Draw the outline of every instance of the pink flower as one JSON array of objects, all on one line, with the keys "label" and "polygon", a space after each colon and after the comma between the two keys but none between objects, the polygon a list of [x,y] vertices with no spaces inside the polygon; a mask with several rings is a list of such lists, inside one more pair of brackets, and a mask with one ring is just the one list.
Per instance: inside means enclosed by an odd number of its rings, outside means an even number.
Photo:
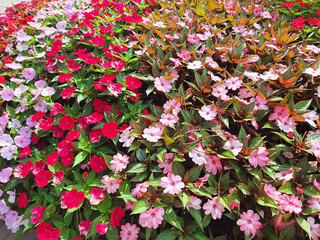
[{"label": "pink flower", "polygon": [[192,61],[194,62],[189,62],[187,66],[187,69],[196,70],[202,68],[203,65],[201,61]]},{"label": "pink flower", "polygon": [[13,169],[10,167],[9,167],[2,169],[0,172],[0,183],[5,183],[9,182],[10,178],[11,174],[12,176]]},{"label": "pink flower", "polygon": [[137,227],[136,224],[130,225],[132,224],[127,223],[127,224],[121,226],[121,229],[120,236],[122,240],[136,240],[138,239],[138,235],[140,228]]},{"label": "pink flower", "polygon": [[143,137],[147,139],[147,141],[152,142],[157,142],[161,137],[162,133],[162,129],[158,127],[154,126],[151,126],[145,129],[144,130],[142,136]]},{"label": "pink flower", "polygon": [[293,132],[296,128],[296,124],[295,120],[291,117],[289,116],[285,116],[287,117],[277,119],[276,122],[280,129],[285,132]]},{"label": "pink flower", "polygon": [[207,163],[208,155],[206,153],[201,144],[198,144],[193,150],[189,152],[189,156],[192,160],[192,161],[198,165],[208,164]]},{"label": "pink flower", "polygon": [[185,185],[184,182],[180,181],[182,180],[181,176],[172,174],[173,173],[168,173],[167,177],[162,177],[161,180],[160,186],[164,188],[164,193],[168,193],[174,195],[174,194],[178,194],[181,192]]},{"label": "pink flower", "polygon": [[207,155],[207,164],[206,162],[205,167],[206,171],[207,171],[213,174],[214,175],[216,175],[219,170],[219,173],[222,169],[222,165],[219,157],[212,155]]},{"label": "pink flower", "polygon": [[281,209],[290,213],[294,213],[293,212],[297,214],[301,212],[302,210],[302,202],[300,201],[298,196],[292,195],[289,196],[289,195],[284,194],[280,197],[279,206]]},{"label": "pink flower", "polygon": [[232,90],[236,90],[240,88],[242,84],[242,80],[238,77],[231,77],[225,80],[225,84],[224,84],[227,88]]},{"label": "pink flower", "polygon": [[78,226],[80,234],[86,237],[87,237],[90,231],[91,226],[92,222],[92,220],[88,220],[90,219],[81,221],[79,225]]},{"label": "pink flower", "polygon": [[190,196],[190,200],[189,202],[186,206],[187,209],[189,210],[190,207],[195,209],[200,210],[201,208],[201,206],[200,206],[202,202],[200,199],[194,196]]},{"label": "pink flower", "polygon": [[309,205],[308,204],[309,208],[311,208],[320,209],[320,198],[309,197],[307,201]]},{"label": "pink flower", "polygon": [[192,58],[190,52],[184,49],[180,51],[182,52],[181,53],[177,53],[177,56],[181,58],[182,61],[188,61]]},{"label": "pink flower", "polygon": [[281,179],[279,180],[283,179],[283,181],[282,185],[286,184],[285,183],[293,178],[293,170],[286,170],[278,172],[275,174],[275,178],[277,179]]},{"label": "pink flower", "polygon": [[128,201],[125,205],[125,209],[133,211],[135,207],[136,204],[137,203],[129,200]]},{"label": "pink flower", "polygon": [[311,234],[310,238],[312,238],[312,240],[318,240],[318,239],[320,236],[320,224],[316,224],[315,221],[316,220],[312,217],[308,217],[307,219],[307,223],[308,222],[310,226],[310,230]]},{"label": "pink flower", "polygon": [[240,226],[240,230],[243,231],[249,236],[250,234],[255,235],[258,229],[262,228],[262,224],[259,222],[260,216],[257,214],[252,210],[248,210],[247,212],[243,212],[240,216],[242,218],[237,221],[237,225]]},{"label": "pink flower", "polygon": [[41,221],[44,214],[46,210],[46,208],[45,207],[38,206],[34,207],[31,211],[30,209],[30,213],[36,214],[34,215],[36,216],[31,216],[32,223],[35,224],[36,224]]},{"label": "pink flower", "polygon": [[200,116],[205,119],[205,120],[210,121],[215,119],[217,114],[217,110],[213,107],[210,105],[205,105],[203,106],[202,106],[200,111],[199,112]]},{"label": "pink flower", "polygon": [[53,178],[52,183],[51,185],[55,185],[59,183],[64,177],[64,171],[62,170],[58,171],[57,171],[53,174]]},{"label": "pink flower", "polygon": [[249,162],[255,169],[258,166],[262,166],[260,167],[266,166],[270,159],[266,156],[270,153],[268,152],[267,152],[265,147],[259,147],[258,149],[254,150],[251,154],[249,158]]},{"label": "pink flower", "polygon": [[108,225],[105,223],[100,223],[96,225],[95,228],[100,235],[104,235],[106,232],[108,228]]},{"label": "pink flower", "polygon": [[276,188],[270,184],[266,184],[264,187],[264,189],[265,193],[269,196],[277,203],[279,202],[281,195],[281,193],[276,191]]},{"label": "pink flower", "polygon": [[155,79],[155,83],[154,81],[155,88],[159,91],[169,93],[172,87],[169,80],[166,80],[164,76],[159,77],[161,78],[157,77]]},{"label": "pink flower", "polygon": [[215,219],[220,219],[222,216],[222,212],[226,211],[225,210],[225,209],[219,202],[219,201],[218,197],[216,197],[212,200],[208,200],[207,203],[204,204],[203,209],[205,210],[205,214],[207,215],[211,214],[212,218]]},{"label": "pink flower", "polygon": [[160,122],[164,125],[167,126],[172,127],[176,124],[179,119],[179,117],[172,115],[174,114],[168,113],[163,113],[161,116]]},{"label": "pink flower", "polygon": [[35,78],[35,73],[36,73],[34,69],[32,68],[27,68],[23,70],[22,73],[22,74],[25,79],[30,81],[31,80]]},{"label": "pink flower", "polygon": [[170,112],[174,115],[178,115],[178,114],[181,110],[181,103],[176,101],[177,100],[170,100],[166,102],[163,106],[164,112],[166,113]]},{"label": "pink flower", "polygon": [[117,154],[113,156],[113,160],[110,161],[111,165],[111,168],[119,172],[120,172],[126,168],[128,163],[129,163],[129,156],[125,155],[120,155],[122,154],[118,153]]},{"label": "pink flower", "polygon": [[104,190],[102,189],[100,189],[96,187],[93,188],[93,189],[89,191],[90,199],[90,201],[89,199],[91,205],[97,205],[104,200],[105,196],[104,195]]},{"label": "pink flower", "polygon": [[153,209],[150,209],[145,212],[141,213],[139,219],[139,224],[143,227],[151,228],[156,229],[161,224],[163,220],[163,216],[165,212],[163,208],[157,208]]},{"label": "pink flower", "polygon": [[6,101],[10,101],[13,100],[14,96],[14,90],[10,88],[6,88],[2,90],[0,96],[1,94],[1,98]]},{"label": "pink flower", "polygon": [[313,139],[309,142],[311,142],[312,149],[314,154],[317,158],[320,158],[320,143],[318,139]]},{"label": "pink flower", "polygon": [[230,138],[225,144],[222,149],[229,150],[235,155],[233,156],[237,156],[242,149],[243,145],[240,141],[232,138]]},{"label": "pink flower", "polygon": [[147,182],[142,183],[136,184],[136,187],[135,188],[131,190],[131,195],[133,196],[137,196],[139,198],[143,197],[142,196],[141,192],[145,193],[146,191],[147,193],[147,189],[148,187]]},{"label": "pink flower", "polygon": [[212,68],[219,68],[218,62],[217,64],[215,61],[211,58],[213,57],[206,57],[205,62],[208,62],[208,65]]},{"label": "pink flower", "polygon": [[174,154],[172,153],[165,153],[164,155],[165,159],[165,163],[164,163],[159,159],[157,160],[158,164],[159,169],[160,168],[164,168],[163,170],[164,174],[171,173],[172,171],[172,164],[174,156]]},{"label": "pink flower", "polygon": [[114,193],[116,193],[120,186],[120,183],[116,180],[109,180],[109,176],[108,175],[104,175],[106,176],[103,176],[101,182],[104,184],[103,189],[104,190],[108,189],[107,190],[107,191],[109,194]]}]

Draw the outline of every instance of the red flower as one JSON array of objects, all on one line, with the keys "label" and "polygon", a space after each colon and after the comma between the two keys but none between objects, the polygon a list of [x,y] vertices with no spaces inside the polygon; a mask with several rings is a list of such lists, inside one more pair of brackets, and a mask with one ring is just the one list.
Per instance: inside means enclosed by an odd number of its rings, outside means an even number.
[{"label": "red flower", "polygon": [[68,115],[64,115],[59,121],[59,127],[64,130],[70,130],[74,128],[75,127],[74,123],[74,119],[70,116]]},{"label": "red flower", "polygon": [[25,208],[27,206],[28,202],[28,201],[27,197],[26,192],[22,192],[24,193],[20,193],[18,199],[17,197],[17,202],[20,208]]},{"label": "red flower", "polygon": [[51,51],[46,55],[50,56],[53,56],[57,54],[60,50],[62,46],[62,40],[60,39],[58,39],[52,43],[52,47]]},{"label": "red flower", "polygon": [[51,111],[50,116],[56,116],[58,114],[63,112],[64,111],[64,107],[60,104],[59,103],[54,103],[51,107],[51,109],[52,113]]},{"label": "red flower", "polygon": [[78,130],[72,130],[74,131],[70,131],[67,135],[65,139],[68,141],[70,141],[70,142],[74,140],[79,138],[81,134],[82,133]]},{"label": "red flower", "polygon": [[63,55],[56,57],[56,59],[63,61],[67,58],[67,55]]},{"label": "red flower", "polygon": [[62,193],[60,197],[61,201],[61,208],[66,208],[70,209],[76,207],[77,207],[84,201],[85,197],[85,196],[84,192],[76,190],[77,189],[72,189],[71,191]]},{"label": "red flower", "polygon": [[32,117],[31,120],[32,121],[37,121],[44,117],[45,115],[45,113],[40,111],[40,112],[35,113]]},{"label": "red flower", "polygon": [[74,72],[77,71],[83,67],[79,64],[73,59],[69,59],[68,62],[68,68],[69,70]]},{"label": "red flower", "polygon": [[67,156],[71,150],[72,150],[74,146],[71,142],[64,140],[58,143],[58,148],[57,148],[59,156]]},{"label": "red flower", "polygon": [[80,49],[76,52],[73,54],[76,55],[81,59],[85,59],[92,56],[92,54],[90,53],[84,53],[88,50],[86,48],[84,49]]},{"label": "red flower", "polygon": [[289,8],[287,7],[291,7],[295,5],[294,2],[288,1],[290,2],[285,2],[281,4],[281,6],[285,7]]},{"label": "red flower", "polygon": [[93,36],[95,37],[91,37],[91,40],[94,45],[100,46],[104,46],[105,42],[104,38],[99,36]]},{"label": "red flower", "polygon": [[5,82],[5,78],[1,75],[0,76],[0,82],[1,84]]},{"label": "red flower", "polygon": [[32,162],[31,160],[30,160],[25,163],[20,163],[15,167],[14,174],[15,177],[18,178],[22,179],[28,175],[31,170]]},{"label": "red flower", "polygon": [[303,23],[308,20],[304,18],[304,16],[301,17],[297,18],[293,20],[291,24],[292,26],[292,28],[297,29],[301,29],[307,26],[304,24]]},{"label": "red flower", "polygon": [[101,99],[95,99],[93,102],[93,106],[95,111],[99,113],[101,113],[105,106],[108,105],[108,102],[100,100]]},{"label": "red flower", "polygon": [[68,99],[76,89],[76,87],[72,86],[74,87],[67,88],[63,91],[61,93],[61,97],[64,99]]},{"label": "red flower", "polygon": [[104,118],[104,115],[97,113],[99,112],[94,112],[94,113],[89,115],[87,118],[87,122],[88,124],[92,124],[97,123]]},{"label": "red flower", "polygon": [[106,123],[105,123],[102,128],[101,130],[102,130],[103,135],[107,137],[109,139],[115,138],[117,135],[119,130],[117,129],[118,125],[119,124],[113,121],[111,121]]},{"label": "red flower", "polygon": [[99,79],[99,83],[102,84],[106,84],[110,83],[115,79],[115,75],[113,74],[109,75],[111,74],[108,74],[103,77]]},{"label": "red flower", "polygon": [[111,66],[119,72],[121,71],[124,66],[125,68],[125,62],[124,62],[120,60],[118,61],[111,61]]},{"label": "red flower", "polygon": [[102,62],[101,61],[101,59],[99,57],[91,56],[86,59],[85,64],[94,64]]},{"label": "red flower", "polygon": [[62,164],[66,167],[67,167],[72,164],[74,156],[75,155],[71,152],[69,152],[67,156],[62,156],[61,159]]},{"label": "red flower", "polygon": [[49,154],[46,160],[46,164],[48,165],[52,165],[56,164],[59,156],[57,151],[54,151],[50,156]]},{"label": "red flower", "polygon": [[53,229],[53,227],[51,225],[44,222],[43,222],[38,225],[36,230],[38,239],[41,240],[58,240],[60,236],[60,230],[58,229]]},{"label": "red flower", "polygon": [[64,134],[65,131],[58,126],[57,125],[53,125],[51,129],[53,136],[53,137],[58,138],[62,138]]},{"label": "red flower", "polygon": [[125,216],[125,212],[124,211],[123,212],[121,207],[116,207],[114,211],[111,213],[110,218],[111,225],[115,228],[116,226],[120,226],[121,219]]},{"label": "red flower", "polygon": [[45,207],[38,206],[34,207],[31,211],[30,209],[30,213],[36,214],[34,215],[36,216],[31,216],[32,223],[35,224],[36,224],[41,221],[44,214],[46,210],[46,208]]},{"label": "red flower", "polygon": [[54,122],[54,118],[48,118],[46,121],[44,118],[41,122],[39,126],[40,128],[45,130],[48,131],[52,128],[53,125],[52,125]]},{"label": "red flower", "polygon": [[21,158],[31,155],[32,151],[30,147],[28,146],[20,150],[20,155],[19,153],[18,158]]},{"label": "red flower", "polygon": [[138,78],[130,76],[129,76],[125,78],[126,82],[126,83],[128,87],[128,89],[133,90],[134,90],[141,87],[142,83]]},{"label": "red flower", "polygon": [[81,116],[83,117],[77,117],[76,120],[77,121],[79,122],[78,125],[80,128],[80,129],[84,131],[88,126],[88,124],[85,116]]},{"label": "red flower", "polygon": [[72,73],[67,73],[69,74],[61,74],[58,78],[58,82],[66,82],[70,81],[70,80],[73,75]]},{"label": "red flower", "polygon": [[89,136],[89,140],[91,143],[98,142],[99,142],[101,137],[102,133],[101,129],[93,129],[93,132],[90,132]]},{"label": "red flower", "polygon": [[35,175],[39,174],[43,169],[44,171],[45,165],[43,160],[38,160],[40,161],[36,161],[32,166],[32,173]]},{"label": "red flower", "polygon": [[95,156],[90,159],[90,166],[93,171],[97,173],[99,173],[104,170],[107,169],[107,165],[104,159],[104,158],[96,156]]},{"label": "red flower", "polygon": [[48,183],[52,176],[52,172],[49,170],[43,170],[41,171],[40,171],[38,175],[36,175],[35,179],[36,185],[40,187],[44,187],[48,185]]}]

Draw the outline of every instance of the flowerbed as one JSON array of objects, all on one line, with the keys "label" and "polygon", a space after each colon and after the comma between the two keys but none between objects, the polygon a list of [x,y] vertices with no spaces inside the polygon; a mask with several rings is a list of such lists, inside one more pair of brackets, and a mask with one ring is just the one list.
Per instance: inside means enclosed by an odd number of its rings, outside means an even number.
[{"label": "flowerbed", "polygon": [[320,95],[319,78],[320,74],[319,51],[316,40],[305,41],[304,32],[291,26],[287,16],[278,11],[282,5],[244,2],[190,1],[168,2],[138,1],[67,1],[55,2],[40,10],[25,28],[14,34],[6,51],[15,60],[6,64],[1,80],[0,155],[0,215],[18,239],[28,228],[36,227],[38,239],[243,239],[257,238],[264,239],[318,239],[320,199],[319,168],[320,144],[318,99]]}]

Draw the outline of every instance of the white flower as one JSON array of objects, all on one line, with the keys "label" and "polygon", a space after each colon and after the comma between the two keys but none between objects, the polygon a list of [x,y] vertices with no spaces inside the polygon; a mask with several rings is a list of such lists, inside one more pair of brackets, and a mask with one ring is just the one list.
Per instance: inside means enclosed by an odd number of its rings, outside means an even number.
[{"label": "white flower", "polygon": [[203,66],[201,61],[194,61],[189,63],[188,62],[187,68],[190,69],[196,70],[202,68],[202,66]]}]

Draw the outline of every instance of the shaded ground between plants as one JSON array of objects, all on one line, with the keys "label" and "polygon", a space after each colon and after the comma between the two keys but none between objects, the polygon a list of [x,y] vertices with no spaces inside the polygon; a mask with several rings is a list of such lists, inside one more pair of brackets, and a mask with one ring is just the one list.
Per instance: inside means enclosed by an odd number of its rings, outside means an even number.
[{"label": "shaded ground between plants", "polygon": [[[0,220],[0,239],[3,240],[14,240],[14,234],[11,233],[11,231],[7,230],[7,228],[3,220]],[[23,235],[19,240],[35,240],[36,238],[36,233],[34,229],[30,229],[24,234]]]}]

